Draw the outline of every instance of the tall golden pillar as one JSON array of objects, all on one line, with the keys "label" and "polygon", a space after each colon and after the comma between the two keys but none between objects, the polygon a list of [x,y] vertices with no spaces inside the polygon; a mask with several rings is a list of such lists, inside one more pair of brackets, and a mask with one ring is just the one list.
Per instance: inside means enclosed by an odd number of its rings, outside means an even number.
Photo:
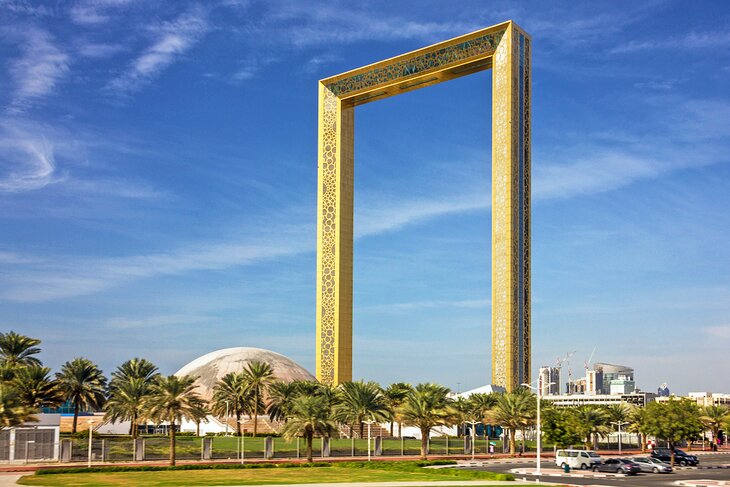
[{"label": "tall golden pillar", "polygon": [[328,384],[337,384],[352,379],[352,297],[354,108],[359,105],[477,72],[493,68],[492,286],[492,382],[512,390],[530,378],[530,38],[510,21],[322,80],[319,84],[317,292],[317,379]]}]

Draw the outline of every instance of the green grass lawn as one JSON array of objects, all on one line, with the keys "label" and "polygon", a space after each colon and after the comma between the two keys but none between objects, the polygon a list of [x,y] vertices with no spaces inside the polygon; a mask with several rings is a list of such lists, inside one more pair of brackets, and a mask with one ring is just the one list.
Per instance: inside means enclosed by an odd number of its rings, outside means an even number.
[{"label": "green grass lawn", "polygon": [[25,476],[18,482],[23,485],[92,487],[131,486],[149,487],[155,486],[207,486],[321,483],[364,482],[456,480],[487,480],[495,478],[494,474],[483,472],[418,468],[411,465],[397,465],[389,463],[365,465],[359,464],[338,465],[322,468],[272,468],[151,471],[135,472],[108,472],[38,475]]}]

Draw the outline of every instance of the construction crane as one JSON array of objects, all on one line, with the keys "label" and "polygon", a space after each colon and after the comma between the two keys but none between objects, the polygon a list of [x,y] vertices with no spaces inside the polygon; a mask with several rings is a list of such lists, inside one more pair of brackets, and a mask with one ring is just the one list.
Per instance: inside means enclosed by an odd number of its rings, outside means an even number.
[{"label": "construction crane", "polygon": [[[556,367],[559,372],[559,378],[560,376],[560,372],[564,364],[569,364],[570,358],[577,352],[575,351],[565,353],[567,354],[563,357],[558,357],[556,361]],[[569,383],[572,379],[572,371],[569,367],[568,369]],[[569,389],[567,392],[570,393]]]},{"label": "construction crane", "polygon": [[590,356],[584,363],[585,374],[587,378],[587,373],[589,369],[591,361],[592,361],[596,351],[596,347],[594,347],[592,352]]}]

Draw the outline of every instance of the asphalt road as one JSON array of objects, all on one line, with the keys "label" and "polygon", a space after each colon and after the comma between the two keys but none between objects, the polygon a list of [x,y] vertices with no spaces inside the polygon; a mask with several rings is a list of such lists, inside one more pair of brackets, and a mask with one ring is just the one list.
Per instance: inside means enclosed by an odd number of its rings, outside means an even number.
[{"label": "asphalt road", "polygon": [[[563,483],[567,485],[600,486],[641,487],[654,486],[670,486],[677,487],[676,481],[701,480],[719,480],[730,481],[730,468],[720,469],[715,467],[724,466],[730,467],[730,453],[707,455],[700,456],[700,467],[677,470],[670,474],[653,474],[645,473],[634,476],[624,476],[612,478],[606,478],[555,476],[543,476],[539,478],[546,482]],[[488,463],[485,467],[474,467],[474,469],[501,472],[509,472],[514,469],[535,467],[535,459],[520,461],[513,460],[509,463],[496,461]],[[553,459],[541,463],[542,468],[556,469],[556,466]],[[536,480],[536,476],[532,475],[514,474],[519,479]]]}]

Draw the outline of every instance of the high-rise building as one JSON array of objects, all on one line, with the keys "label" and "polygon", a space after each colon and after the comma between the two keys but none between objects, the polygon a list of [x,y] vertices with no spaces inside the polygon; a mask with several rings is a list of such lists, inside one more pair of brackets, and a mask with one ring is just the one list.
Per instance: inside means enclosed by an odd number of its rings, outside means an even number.
[{"label": "high-rise building", "polygon": [[541,389],[541,395],[543,396],[559,394],[560,390],[560,368],[543,366],[539,370],[539,386]]}]

